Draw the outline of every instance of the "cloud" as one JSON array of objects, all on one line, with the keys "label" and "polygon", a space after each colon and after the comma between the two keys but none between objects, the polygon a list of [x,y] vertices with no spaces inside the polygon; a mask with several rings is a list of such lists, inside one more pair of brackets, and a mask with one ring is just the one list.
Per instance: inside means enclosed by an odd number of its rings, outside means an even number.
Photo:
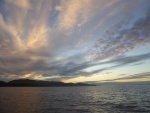
[{"label": "cloud", "polygon": [[128,21],[129,20],[122,21],[119,23],[113,25],[107,30],[105,32],[102,37],[97,40],[94,45],[94,51],[92,57],[91,55],[91,59],[95,59],[96,60],[101,59],[99,60],[105,59],[110,57],[114,57],[121,54],[126,52],[138,46],[142,46],[148,44],[150,41],[150,32],[149,34],[150,26],[150,12],[148,11],[145,15],[145,16],[137,20],[134,24],[130,25],[132,27],[126,26],[132,20]]},{"label": "cloud", "polygon": [[109,64],[112,66],[109,66],[95,70],[96,71],[92,71],[88,74],[92,74],[90,75],[94,74],[104,71],[113,69],[129,65],[133,66],[137,66],[133,64],[136,64],[143,61],[150,60],[150,53],[144,53],[146,54],[142,54],[133,56],[124,56],[126,55],[122,56],[124,55],[116,57],[115,58],[108,61],[104,61],[99,63],[93,63],[90,65],[88,66],[90,67],[99,65],[100,66],[105,64]]},{"label": "cloud", "polygon": [[29,0],[24,0],[22,1],[18,0],[12,1],[14,0],[5,0],[7,3],[16,5],[17,7],[25,9],[29,9],[30,7],[30,5]]},{"label": "cloud", "polygon": [[[97,14],[102,15],[99,13],[102,13],[106,11],[104,10],[109,10],[110,7],[114,5],[114,4],[118,2],[118,0],[110,1],[100,0],[102,1],[96,0],[95,1],[89,0],[72,0],[68,1],[64,0],[60,0],[60,3],[55,8],[59,13],[58,19],[58,23],[59,29],[63,31],[64,30],[68,30],[84,26],[85,25],[86,27],[86,23],[91,21],[91,22],[93,21],[93,17],[97,16]],[[94,12],[97,11],[99,12]]]},{"label": "cloud", "polygon": [[137,79],[150,78],[150,72],[144,72],[146,73],[141,73],[133,75],[130,75],[123,77],[115,79],[111,80],[113,81],[118,80],[124,80],[133,79]]},{"label": "cloud", "polygon": [[[149,23],[150,15],[148,12],[143,18],[137,19],[134,23],[130,22],[131,20],[126,14],[121,18],[117,19],[111,23],[110,20],[114,19],[117,14],[128,12],[132,10],[131,6],[135,7],[142,2],[132,3],[127,12],[126,6],[131,3],[127,2],[123,2],[116,0],[112,1],[100,0],[102,1],[97,0],[93,1],[89,0],[43,0],[36,1],[24,0],[23,1],[17,0],[16,1],[10,0],[6,0],[0,3],[0,9],[0,78],[5,79],[23,78],[26,77],[30,78],[47,79],[57,79],[81,76],[91,76],[92,74],[99,73],[103,71],[112,69],[121,66],[133,63],[137,63],[140,61],[149,60],[149,53],[137,56],[128,56],[116,57],[135,47],[147,44],[149,43]],[[105,64],[114,64],[111,66],[105,67],[90,71],[85,70],[88,68],[96,66],[104,65]],[[105,31],[103,36],[99,38],[98,34],[104,30]],[[124,16],[127,16],[126,21],[121,21]],[[128,21],[131,25],[127,27],[126,24]],[[95,60],[89,60],[89,58],[93,58]],[[121,9],[118,12],[117,8]],[[108,24],[112,25],[110,28]],[[108,58],[112,57],[112,59]]]},{"label": "cloud", "polygon": [[[102,62],[98,63],[94,63],[88,62],[78,65],[80,64],[76,65],[74,63],[74,66],[72,66],[71,70],[64,70],[65,73],[65,71],[67,72],[63,75],[67,75],[68,74],[73,76],[74,74],[74,76],[77,75],[87,76],[91,75],[104,71],[109,70],[120,67],[128,65],[137,63],[142,61],[149,60],[150,58],[150,53],[146,53],[146,54],[137,55],[133,56],[121,56],[116,58],[109,61]],[[87,72],[88,71],[83,71],[84,69],[95,66],[99,65],[103,65],[104,64],[110,64],[113,66],[108,66],[103,68],[97,69],[93,71]],[[63,69],[68,69],[67,66],[70,67],[71,67],[71,66],[67,64],[66,67],[62,68]],[[73,73],[69,73],[69,71],[71,72]]]},{"label": "cloud", "polygon": [[[60,1],[60,5],[58,6],[56,6],[56,10],[60,12],[58,13],[60,13],[58,17],[59,25],[60,29],[62,29],[66,30],[71,28],[78,24],[84,24],[86,22],[87,16],[89,13],[89,9],[90,11],[92,1],[90,0],[72,0],[68,1],[62,0]],[[83,3],[84,5],[84,6],[82,5]],[[78,23],[79,22],[81,23]]]},{"label": "cloud", "polygon": [[[51,75],[61,75],[62,77],[66,77],[66,78],[70,77],[72,78],[80,76],[93,76],[91,75],[96,74],[103,71],[109,70],[120,67],[125,66],[131,64],[137,63],[142,61],[149,60],[150,58],[150,53],[145,53],[147,54],[143,54],[134,56],[123,56],[116,58],[112,60],[99,63],[94,63],[88,62],[76,63],[71,61],[73,61],[76,59],[69,58],[62,61],[66,62],[68,63],[59,63],[56,65],[48,68],[48,70],[52,70],[48,73]],[[89,72],[90,71],[86,71],[83,69],[87,69],[87,68],[99,65],[103,65],[104,64],[110,64],[113,66],[109,66],[102,68],[97,69]],[[55,62],[54,64],[56,64]],[[55,73],[52,73],[53,72]]]},{"label": "cloud", "polygon": [[[40,7],[40,9],[33,9],[38,6],[29,7],[31,6],[31,5],[29,1],[24,1],[20,3],[20,1],[13,1],[7,0],[9,1],[5,1],[4,8],[4,12],[0,13],[0,50],[1,54],[0,59],[0,67],[1,75],[4,76],[8,75],[8,78],[15,75],[19,77],[19,76],[37,71],[36,68],[38,69],[43,66],[48,65],[46,64],[44,65],[49,55],[47,43],[48,37],[47,32],[48,34],[48,28],[46,24],[48,8],[50,7],[44,6]],[[42,11],[45,13],[39,14],[35,12],[40,12],[38,11]],[[39,2],[39,4],[43,3]],[[33,13],[29,13],[33,11]]]},{"label": "cloud", "polygon": [[123,56],[117,57],[109,61],[103,62],[102,64],[108,63],[112,63],[117,64],[116,67],[117,65],[121,66],[130,64],[135,63],[146,60],[149,60],[150,58],[150,53],[146,53],[144,54],[132,56]]}]

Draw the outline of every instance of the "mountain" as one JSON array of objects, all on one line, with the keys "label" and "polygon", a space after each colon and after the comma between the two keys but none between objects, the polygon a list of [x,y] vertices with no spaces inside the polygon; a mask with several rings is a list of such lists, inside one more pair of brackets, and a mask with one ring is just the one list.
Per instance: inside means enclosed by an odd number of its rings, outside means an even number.
[{"label": "mountain", "polygon": [[0,86],[13,87],[47,87],[62,86],[95,86],[91,84],[79,83],[66,83],[53,81],[49,82],[51,81],[41,81],[26,79],[17,79],[19,80],[14,80],[7,82],[7,83],[2,81],[0,82]]},{"label": "mountain", "polygon": [[0,81],[0,86],[6,86],[7,83],[3,81]]}]

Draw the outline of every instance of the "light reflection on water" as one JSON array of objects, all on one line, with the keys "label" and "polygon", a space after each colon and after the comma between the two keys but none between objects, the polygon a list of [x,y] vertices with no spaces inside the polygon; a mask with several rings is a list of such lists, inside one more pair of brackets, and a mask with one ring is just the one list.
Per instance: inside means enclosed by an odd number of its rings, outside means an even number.
[{"label": "light reflection on water", "polygon": [[124,85],[120,86],[110,85],[104,85],[100,86],[95,86],[73,87],[5,87],[1,87],[0,90],[0,113],[134,113],[138,112],[143,113],[149,113],[150,111],[150,85]]},{"label": "light reflection on water", "polygon": [[24,88],[26,87],[22,88],[17,87],[15,88],[11,87],[8,87],[4,88],[0,88],[1,90],[0,104],[1,106],[0,113],[27,113],[31,113],[38,109],[38,104],[40,96],[39,93],[40,90],[36,88]]}]

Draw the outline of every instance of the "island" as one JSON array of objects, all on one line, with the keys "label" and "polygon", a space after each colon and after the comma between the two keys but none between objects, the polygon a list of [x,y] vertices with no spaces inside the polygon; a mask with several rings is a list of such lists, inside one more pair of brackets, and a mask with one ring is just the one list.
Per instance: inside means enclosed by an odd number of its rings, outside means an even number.
[{"label": "island", "polygon": [[16,79],[18,80],[13,80],[8,82],[0,81],[0,87],[53,87],[60,86],[58,87],[69,86],[96,86],[94,84],[82,83],[67,83],[56,81],[45,81],[37,80],[23,79]]}]

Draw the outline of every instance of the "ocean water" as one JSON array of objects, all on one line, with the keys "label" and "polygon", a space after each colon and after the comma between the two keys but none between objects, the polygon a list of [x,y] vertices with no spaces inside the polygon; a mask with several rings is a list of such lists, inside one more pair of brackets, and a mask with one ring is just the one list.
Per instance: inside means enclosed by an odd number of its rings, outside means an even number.
[{"label": "ocean water", "polygon": [[150,85],[102,85],[100,86],[92,86],[70,87],[0,87],[0,113],[150,113]]}]

